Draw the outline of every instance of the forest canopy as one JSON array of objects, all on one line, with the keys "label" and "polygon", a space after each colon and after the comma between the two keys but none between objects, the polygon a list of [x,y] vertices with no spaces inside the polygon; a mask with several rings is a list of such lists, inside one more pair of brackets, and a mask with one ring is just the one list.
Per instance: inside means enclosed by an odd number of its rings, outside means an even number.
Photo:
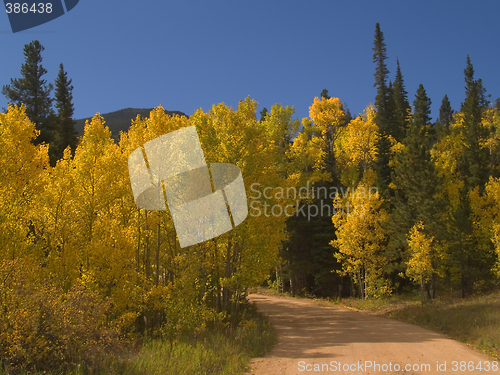
[{"label": "forest canopy", "polygon": [[[257,117],[257,102],[248,96],[234,109],[220,102],[207,111],[199,109],[188,118],[155,107],[146,117],[137,116],[116,143],[103,117],[98,114],[86,122],[83,136],[76,142],[70,81],[61,63],[57,85],[57,116],[51,108],[50,87],[43,79],[37,83],[44,87],[43,103],[29,101],[17,94],[30,95],[22,78],[4,87],[3,93],[14,100],[0,118],[0,360],[19,367],[50,368],[54,363],[63,366],[94,360],[122,339],[146,336],[172,339],[185,332],[199,332],[216,323],[234,325],[250,288],[269,284],[280,291],[321,296],[375,298],[418,289],[423,300],[457,292],[463,297],[498,287],[500,276],[500,105],[488,102],[482,79],[476,78],[470,57],[464,56],[465,101],[454,111],[445,95],[435,122],[431,120],[431,100],[421,84],[412,101],[408,98],[399,61],[394,81],[388,81],[387,50],[380,24],[376,25],[374,46],[376,99],[354,118],[340,98],[330,96],[327,89],[311,101],[309,116],[300,121],[294,117],[294,107],[277,104]],[[234,164],[241,169],[248,200],[249,215],[239,226],[221,236],[181,249],[169,211],[146,211],[135,206],[126,163],[131,152],[154,138],[188,126],[195,126],[207,161]],[[30,68],[44,75],[37,56],[44,48],[34,42],[25,48],[27,76]],[[43,114],[32,109],[43,106]]]}]

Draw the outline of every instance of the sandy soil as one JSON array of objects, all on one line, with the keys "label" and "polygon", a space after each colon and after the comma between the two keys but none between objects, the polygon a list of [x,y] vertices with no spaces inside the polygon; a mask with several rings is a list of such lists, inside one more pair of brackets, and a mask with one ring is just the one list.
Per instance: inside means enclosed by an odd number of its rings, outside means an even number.
[{"label": "sandy soil", "polygon": [[272,352],[262,358],[253,358],[249,374],[261,375],[302,374],[500,374],[500,369],[494,366],[494,358],[435,332],[413,325],[365,313],[334,306],[327,306],[311,300],[286,297],[251,294],[249,300],[256,303],[258,310],[267,315],[274,324],[278,334],[278,342]]}]

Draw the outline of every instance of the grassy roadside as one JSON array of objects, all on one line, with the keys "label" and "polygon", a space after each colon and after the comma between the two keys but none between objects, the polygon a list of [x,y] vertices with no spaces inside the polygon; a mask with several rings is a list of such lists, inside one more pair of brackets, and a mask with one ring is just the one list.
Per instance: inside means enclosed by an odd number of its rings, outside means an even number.
[{"label": "grassy roadside", "polygon": [[[160,339],[147,341],[135,352],[109,359],[108,363],[100,368],[89,371],[78,369],[72,371],[30,372],[16,373],[16,375],[85,375],[90,374],[101,375],[163,375],[167,374],[184,375],[209,375],[213,374],[224,375],[233,375],[244,374],[247,370],[251,358],[262,356],[271,350],[277,339],[276,332],[265,316],[259,313],[253,305],[246,305],[245,318],[233,331],[227,328],[217,328],[208,329],[197,336],[185,336],[177,339],[172,342]],[[12,375],[7,371],[3,371],[0,362],[0,375]]]},{"label": "grassy roadside", "polygon": [[201,337],[181,339],[173,343],[172,348],[169,342],[159,341],[153,341],[143,346],[138,355],[131,359],[130,369],[122,374],[140,374],[150,375],[176,374],[180,375],[203,374],[218,374],[223,375],[242,374],[246,372],[251,358],[262,356],[271,350],[277,339],[275,330],[265,317],[256,311],[253,307],[249,306],[251,317],[244,321],[232,332],[228,331],[222,332],[214,330],[207,331]]},{"label": "grassy roadside", "polygon": [[418,296],[394,297],[388,299],[370,300],[346,299],[335,303],[346,307],[369,312],[382,316],[418,325],[422,327],[440,332],[455,340],[460,341],[500,359],[500,292],[492,294],[472,297],[465,299],[458,298],[448,299],[439,299],[423,304],[419,301]]}]

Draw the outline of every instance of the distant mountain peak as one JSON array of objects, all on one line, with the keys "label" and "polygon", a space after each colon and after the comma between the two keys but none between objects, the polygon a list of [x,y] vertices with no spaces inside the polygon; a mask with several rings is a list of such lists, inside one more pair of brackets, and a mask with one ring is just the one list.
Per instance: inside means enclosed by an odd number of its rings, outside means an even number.
[{"label": "distant mountain peak", "polygon": [[[130,107],[119,110],[102,114],[100,114],[104,119],[112,134],[113,138],[116,142],[119,138],[120,131],[127,131],[130,127],[132,120],[135,120],[138,114],[142,117],[149,117],[150,113],[154,108],[132,108]],[[86,120],[91,120],[92,117],[85,118],[76,120],[75,128],[78,132],[79,136],[83,135],[84,128]],[[171,111],[165,110],[165,113],[169,115],[178,115],[188,117],[187,115],[179,111]]]}]

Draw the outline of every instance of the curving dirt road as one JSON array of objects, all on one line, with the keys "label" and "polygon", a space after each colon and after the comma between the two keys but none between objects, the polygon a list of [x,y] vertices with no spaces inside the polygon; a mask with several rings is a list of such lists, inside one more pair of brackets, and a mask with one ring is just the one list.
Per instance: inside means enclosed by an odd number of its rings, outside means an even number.
[{"label": "curving dirt road", "polygon": [[265,357],[252,359],[250,374],[260,375],[323,374],[500,374],[499,364],[495,359],[435,332],[410,324],[330,305],[323,305],[311,300],[286,297],[251,294],[249,300],[256,303],[259,310],[268,316],[275,326],[278,334],[278,342],[272,352]]}]

